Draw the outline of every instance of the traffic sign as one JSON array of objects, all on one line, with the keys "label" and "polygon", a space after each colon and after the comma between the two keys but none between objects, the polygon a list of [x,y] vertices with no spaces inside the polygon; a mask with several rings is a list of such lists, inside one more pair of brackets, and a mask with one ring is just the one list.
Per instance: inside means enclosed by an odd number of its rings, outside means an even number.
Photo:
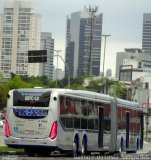
[{"label": "traffic sign", "polygon": [[47,62],[47,50],[29,50],[28,53],[28,63],[42,63]]}]

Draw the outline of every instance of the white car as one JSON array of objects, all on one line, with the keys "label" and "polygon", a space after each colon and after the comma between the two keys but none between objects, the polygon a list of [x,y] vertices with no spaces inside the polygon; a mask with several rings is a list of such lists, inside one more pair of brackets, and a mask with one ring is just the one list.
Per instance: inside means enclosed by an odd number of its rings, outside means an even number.
[{"label": "white car", "polygon": [[3,128],[4,125],[4,121],[1,120],[0,123],[0,128]]}]

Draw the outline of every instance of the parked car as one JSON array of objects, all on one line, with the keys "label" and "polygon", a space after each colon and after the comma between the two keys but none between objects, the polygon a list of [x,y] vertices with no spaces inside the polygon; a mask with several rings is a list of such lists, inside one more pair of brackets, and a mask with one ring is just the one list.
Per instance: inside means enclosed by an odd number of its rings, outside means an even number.
[{"label": "parked car", "polygon": [[1,119],[0,124],[0,128],[3,128],[4,124],[4,123]]}]

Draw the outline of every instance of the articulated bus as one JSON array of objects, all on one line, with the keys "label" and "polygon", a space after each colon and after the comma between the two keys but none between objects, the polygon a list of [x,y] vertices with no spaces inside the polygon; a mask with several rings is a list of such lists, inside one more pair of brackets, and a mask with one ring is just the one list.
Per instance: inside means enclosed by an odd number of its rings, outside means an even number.
[{"label": "articulated bus", "polygon": [[83,155],[90,154],[90,152],[111,152],[109,153],[118,152],[126,152],[131,151],[135,152],[143,147],[143,113],[142,109],[137,103],[124,100],[104,94],[87,91],[64,89],[55,89],[31,88],[29,89],[16,89],[9,91],[7,105],[5,132],[5,144],[12,147],[22,147],[29,155],[42,153],[49,154],[54,150],[58,150],[65,153],[70,151],[74,155],[82,154]]}]

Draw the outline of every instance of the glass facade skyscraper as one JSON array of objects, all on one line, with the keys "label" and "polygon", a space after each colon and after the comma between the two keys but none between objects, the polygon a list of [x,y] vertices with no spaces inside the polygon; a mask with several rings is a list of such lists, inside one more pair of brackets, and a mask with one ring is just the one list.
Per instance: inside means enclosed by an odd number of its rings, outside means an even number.
[{"label": "glass facade skyscraper", "polygon": [[41,76],[45,76],[49,79],[53,80],[53,66],[54,50],[54,39],[52,39],[52,34],[48,32],[42,32],[41,35],[41,49],[43,50],[47,50],[47,62],[42,64],[41,71]]},{"label": "glass facade skyscraper", "polygon": [[144,53],[147,54],[151,54],[151,13],[144,13],[143,16],[143,28],[142,43],[142,48]]},{"label": "glass facade skyscraper", "polygon": [[[83,11],[76,12],[71,14],[71,18],[67,17],[66,41],[66,53],[65,60],[67,64],[70,69],[70,77],[76,77],[86,73],[89,74],[97,76],[100,75],[100,65],[101,49],[101,45],[102,25],[102,19],[103,15],[102,14],[98,14],[92,17],[92,16],[88,9],[84,8],[86,9]],[[66,71],[66,77],[67,75],[67,69]]]}]

